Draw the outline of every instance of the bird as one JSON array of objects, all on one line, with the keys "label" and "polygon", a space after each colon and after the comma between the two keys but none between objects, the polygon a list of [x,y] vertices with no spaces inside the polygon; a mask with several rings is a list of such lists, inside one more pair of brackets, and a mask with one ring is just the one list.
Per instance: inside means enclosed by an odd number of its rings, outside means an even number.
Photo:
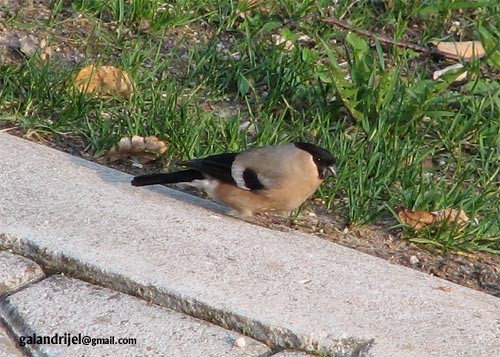
[{"label": "bird", "polygon": [[330,152],[314,144],[303,142],[295,142],[278,145],[257,147],[248,149],[238,153],[226,153],[209,156],[204,158],[178,162],[175,164],[188,169],[166,173],[160,173],[137,176],[131,182],[132,186],[143,186],[159,184],[173,184],[182,183],[202,189],[218,202],[233,209],[243,216],[251,216],[256,213],[264,213],[270,211],[292,211],[304,203],[330,175],[337,176],[336,167],[336,159]]}]

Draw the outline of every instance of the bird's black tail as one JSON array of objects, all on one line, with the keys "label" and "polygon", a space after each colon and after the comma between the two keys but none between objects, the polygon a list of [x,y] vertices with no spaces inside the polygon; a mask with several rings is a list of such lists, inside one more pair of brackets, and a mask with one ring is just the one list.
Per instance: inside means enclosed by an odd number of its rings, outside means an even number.
[{"label": "bird's black tail", "polygon": [[159,184],[169,184],[186,182],[190,182],[194,180],[201,180],[206,178],[201,172],[191,169],[187,170],[180,171],[169,173],[161,173],[145,175],[134,177],[131,183],[133,187],[134,186],[143,186]]}]

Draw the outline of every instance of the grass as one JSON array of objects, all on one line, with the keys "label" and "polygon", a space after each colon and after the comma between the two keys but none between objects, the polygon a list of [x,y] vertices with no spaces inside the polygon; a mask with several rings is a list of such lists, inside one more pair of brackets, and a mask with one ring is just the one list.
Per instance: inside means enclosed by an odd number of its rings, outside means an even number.
[{"label": "grass", "polygon": [[[30,28],[46,33],[49,43],[56,42],[58,29],[73,21],[75,12],[92,25],[90,32],[80,33],[72,39],[84,58],[72,66],[56,58],[44,62],[33,56],[24,59],[22,64],[0,63],[0,118],[21,128],[57,138],[71,136],[84,138],[89,153],[97,157],[127,135],[157,135],[169,144],[165,166],[176,160],[297,140],[311,141],[328,148],[338,159],[339,179],[326,183],[319,192],[329,209],[340,212],[349,224],[357,225],[390,222],[398,229],[397,210],[401,207],[432,211],[448,208],[463,209],[476,220],[463,231],[441,227],[415,232],[403,226],[404,235],[415,242],[444,249],[479,250],[500,254],[500,204],[499,170],[500,146],[500,98],[497,19],[499,7],[492,1],[353,2],[309,1],[261,1],[256,8],[243,1],[206,1],[178,0],[171,4],[160,1],[74,1],[70,9],[61,1],[54,1],[50,18],[27,24],[18,11],[7,12],[5,22],[11,28]],[[464,63],[469,73],[467,83],[453,84],[453,75],[443,81],[431,80],[432,69],[445,66],[432,58],[420,56],[412,50],[381,44],[320,22],[331,13],[358,27],[420,44],[441,40],[482,40],[488,54],[485,59]],[[75,92],[71,84],[77,69],[87,64],[109,64],[124,68],[133,78],[137,92],[129,99],[98,99]],[[282,43],[276,44],[273,35],[281,37]]]}]

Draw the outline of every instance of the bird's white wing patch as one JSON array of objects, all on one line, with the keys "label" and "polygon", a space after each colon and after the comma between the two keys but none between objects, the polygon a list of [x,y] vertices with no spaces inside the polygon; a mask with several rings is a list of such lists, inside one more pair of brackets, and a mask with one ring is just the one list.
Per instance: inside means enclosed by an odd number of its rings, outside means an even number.
[{"label": "bird's white wing patch", "polygon": [[243,175],[243,174],[246,169],[246,167],[245,167],[240,164],[235,160],[232,165],[231,169],[231,173],[232,177],[236,183],[237,186],[242,189],[246,190],[250,190],[246,185]]}]

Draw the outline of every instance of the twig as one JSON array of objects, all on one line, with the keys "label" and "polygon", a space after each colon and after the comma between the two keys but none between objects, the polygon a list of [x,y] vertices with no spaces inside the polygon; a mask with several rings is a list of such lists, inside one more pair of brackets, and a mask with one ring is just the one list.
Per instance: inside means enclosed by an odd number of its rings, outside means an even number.
[{"label": "twig", "polygon": [[339,20],[342,20],[348,13],[351,9],[353,7],[360,1],[358,0],[353,1],[351,4],[350,4],[346,10],[339,18]]},{"label": "twig", "polygon": [[322,21],[328,24],[332,24],[344,29],[350,30],[356,33],[364,36],[378,41],[385,44],[395,45],[402,48],[408,48],[421,53],[425,55],[436,55],[441,57],[458,61],[461,60],[459,56],[455,54],[438,50],[437,48],[430,48],[407,42],[394,40],[386,36],[374,33],[366,30],[358,29],[354,28],[351,24],[348,23],[333,17],[329,17],[331,18],[322,19]]}]

